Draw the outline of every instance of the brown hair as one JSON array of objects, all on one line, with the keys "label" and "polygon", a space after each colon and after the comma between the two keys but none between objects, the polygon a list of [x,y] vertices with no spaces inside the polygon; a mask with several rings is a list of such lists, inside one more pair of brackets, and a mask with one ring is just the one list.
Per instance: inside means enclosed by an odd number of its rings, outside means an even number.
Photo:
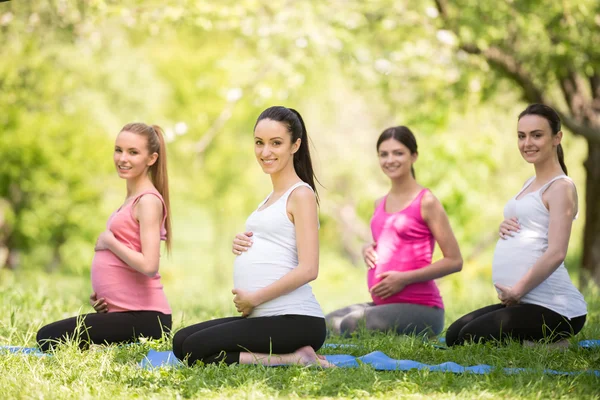
[{"label": "brown hair", "polygon": [[158,157],[157,161],[149,167],[149,172],[152,183],[161,195],[165,204],[166,212],[165,224],[166,232],[166,244],[167,252],[170,253],[171,249],[171,240],[172,236],[171,229],[171,215],[168,183],[167,164],[166,145],[163,131],[158,125],[149,125],[142,123],[129,123],[122,128],[121,132],[125,131],[137,134],[143,136],[147,139],[148,150],[150,154],[157,153]]}]

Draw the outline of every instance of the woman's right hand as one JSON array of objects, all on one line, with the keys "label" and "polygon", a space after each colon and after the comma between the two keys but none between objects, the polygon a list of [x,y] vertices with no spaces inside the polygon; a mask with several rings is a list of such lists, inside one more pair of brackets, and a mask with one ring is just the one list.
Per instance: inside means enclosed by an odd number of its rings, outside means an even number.
[{"label": "woman's right hand", "polygon": [[244,233],[240,233],[235,236],[233,243],[232,250],[233,254],[238,255],[242,254],[242,252],[246,252],[252,245],[252,241],[251,237],[253,236],[253,232],[246,232]]},{"label": "woman's right hand", "polygon": [[105,300],[104,298],[97,298],[97,294],[95,292],[90,295],[90,303],[97,313],[107,313],[108,311],[108,305]]},{"label": "woman's right hand", "polygon": [[363,246],[362,253],[365,264],[371,269],[374,268],[377,262],[377,254],[375,248],[376,244],[374,241],[373,243],[367,244]]},{"label": "woman's right hand", "polygon": [[520,232],[520,225],[517,218],[513,217],[505,220],[500,224],[499,231],[499,237],[506,240],[509,236],[513,237],[514,236],[513,232]]}]

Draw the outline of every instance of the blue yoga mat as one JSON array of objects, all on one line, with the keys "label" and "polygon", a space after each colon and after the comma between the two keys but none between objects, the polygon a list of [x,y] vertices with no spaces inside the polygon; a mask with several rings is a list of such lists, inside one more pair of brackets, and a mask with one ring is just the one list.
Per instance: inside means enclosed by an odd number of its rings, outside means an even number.
[{"label": "blue yoga mat", "polygon": [[183,366],[184,364],[176,358],[172,351],[160,351],[150,350],[148,354],[145,357],[139,364],[142,368],[148,369],[164,367],[173,366]]},{"label": "blue yoga mat", "polygon": [[[444,372],[484,374],[490,373],[495,367],[487,365],[478,365],[466,367],[453,362],[448,362],[436,365],[430,365],[411,360],[396,360],[379,351],[376,351],[361,357],[356,357],[349,355],[327,355],[326,359],[330,362],[338,367],[345,368],[350,368],[357,367],[363,364],[371,365],[375,370],[392,371],[407,371],[415,369]],[[170,351],[162,351],[162,352],[151,350],[140,363],[141,367],[148,369],[173,366],[173,367],[184,366]],[[523,368],[503,368],[505,373],[512,374],[527,372],[535,372],[534,370]],[[543,373],[558,375],[577,375],[583,372],[567,372],[545,369]],[[585,371],[582,373],[592,373],[600,378],[600,371]]]},{"label": "blue yoga mat", "polygon": [[[382,352],[376,351],[361,357],[356,357],[349,355],[326,355],[327,360],[339,367],[345,368],[356,367],[362,364],[368,364],[377,370],[387,370],[406,371],[414,369],[458,373],[468,372],[478,374],[485,374],[491,372],[493,367],[486,365],[478,365],[466,367],[452,362],[448,362],[436,365],[430,365],[411,360],[394,360]],[[179,366],[183,365],[174,355],[171,351],[160,351],[150,350],[144,359],[140,362],[140,366],[147,369],[169,366]],[[40,356],[51,356],[42,352],[36,348],[13,346],[0,346],[0,354],[17,354]],[[580,348],[595,349],[600,348],[600,340],[583,340],[578,343]],[[356,344],[340,344],[330,343],[323,346],[325,348],[335,349],[358,348]],[[583,372],[567,372],[545,369],[544,373],[559,375],[575,375]],[[521,368],[503,368],[505,372],[509,374],[528,372],[533,370]],[[600,377],[600,371],[596,370],[583,371]]]},{"label": "blue yoga mat", "polygon": [[583,340],[578,343],[580,347],[585,348],[590,348],[588,349],[595,348],[600,348],[600,340]]},{"label": "blue yoga mat", "polygon": [[0,354],[24,354],[38,356],[38,357],[47,355],[36,348],[32,348],[15,346],[0,346]]}]

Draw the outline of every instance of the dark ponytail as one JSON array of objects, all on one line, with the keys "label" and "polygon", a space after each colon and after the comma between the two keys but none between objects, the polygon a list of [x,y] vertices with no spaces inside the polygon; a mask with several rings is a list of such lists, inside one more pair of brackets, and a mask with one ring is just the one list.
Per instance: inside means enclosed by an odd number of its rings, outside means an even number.
[{"label": "dark ponytail", "polygon": [[[404,126],[399,126],[395,127],[388,128],[382,132],[377,141],[376,148],[378,152],[381,144],[385,141],[389,139],[393,139],[401,143],[408,148],[411,154],[418,154],[418,148],[416,139],[413,133],[408,127]],[[417,178],[416,177],[413,165],[411,166],[411,171],[413,178]]]},{"label": "dark ponytail", "polygon": [[557,154],[559,163],[561,167],[565,174],[566,175],[568,175],[567,169],[566,165],[564,161],[564,152],[561,144],[558,144],[557,149]]},{"label": "dark ponytail", "polygon": [[268,119],[282,123],[286,126],[291,137],[291,142],[294,143],[301,138],[300,147],[293,156],[293,163],[296,174],[313,189],[318,203],[319,199],[315,181],[317,181],[312,164],[309,147],[309,140],[306,128],[303,120],[299,112],[294,109],[288,108],[281,106],[273,106],[263,111],[259,116],[254,127],[263,119]]},{"label": "dark ponytail", "polygon": [[[518,120],[527,115],[536,115],[544,118],[547,120],[550,127],[554,136],[561,130],[561,122],[560,118],[558,114],[555,110],[548,106],[541,104],[530,104],[524,111],[519,114]],[[564,161],[564,153],[561,143],[557,147],[557,154],[559,163],[565,175],[568,175],[567,168]]]}]

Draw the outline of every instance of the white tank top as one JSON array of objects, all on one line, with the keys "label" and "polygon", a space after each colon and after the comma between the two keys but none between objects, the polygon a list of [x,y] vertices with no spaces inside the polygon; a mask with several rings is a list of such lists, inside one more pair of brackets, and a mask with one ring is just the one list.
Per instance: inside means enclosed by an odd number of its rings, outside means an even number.
[{"label": "white tank top", "polygon": [[[287,213],[287,200],[295,188],[302,186],[311,187],[302,181],[291,187],[276,201],[265,209],[259,211],[260,207],[269,199],[272,193],[268,196],[248,218],[246,222],[246,231],[253,231],[253,244],[247,251],[236,257],[234,264],[234,287],[253,292],[270,285],[278,280],[298,266],[298,258],[296,241],[295,226],[289,219]],[[310,284],[305,284],[291,292],[262,304],[255,308],[249,317],[259,317],[292,314],[320,317],[324,317],[322,310],[314,295]]]},{"label": "white tank top", "polygon": [[[521,227],[520,232],[513,232],[515,237],[501,238],[497,243],[493,259],[492,276],[494,283],[513,287],[547,249],[548,245],[549,212],[542,200],[542,195],[551,183],[559,179],[565,179],[574,184],[572,180],[565,175],[559,175],[551,180],[536,191],[527,194],[517,201],[517,197],[533,182],[534,178],[529,179],[516,196],[509,200],[504,209],[504,219],[517,217]],[[563,262],[548,278],[521,299],[521,303],[535,304],[545,307],[569,319],[587,314],[587,305],[582,295],[572,283]]]}]

